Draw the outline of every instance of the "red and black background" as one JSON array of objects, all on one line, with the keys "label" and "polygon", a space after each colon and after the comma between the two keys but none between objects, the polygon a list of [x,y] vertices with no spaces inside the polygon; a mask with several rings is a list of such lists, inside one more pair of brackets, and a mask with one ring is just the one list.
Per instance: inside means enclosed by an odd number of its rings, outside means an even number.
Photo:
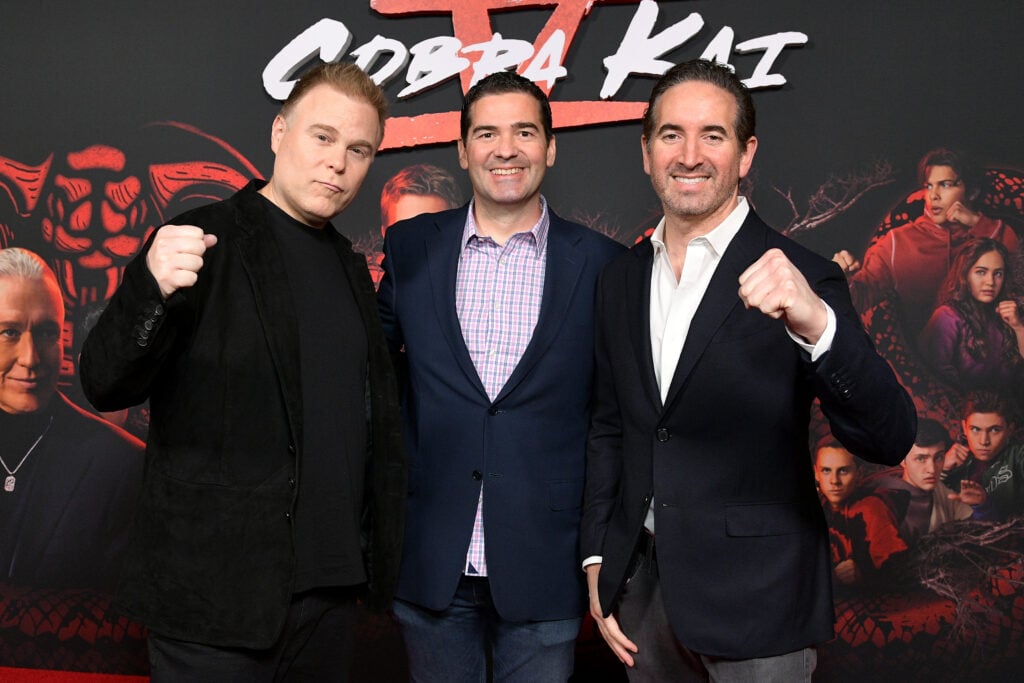
[{"label": "red and black background", "polygon": [[[638,119],[656,74],[632,73],[609,99],[602,99],[606,58],[620,51],[637,55],[649,48],[627,29],[643,12],[657,20],[640,38],[663,36],[668,51],[652,56],[668,64],[699,56],[714,44],[742,78],[755,78],[765,66],[782,84],[755,88],[760,148],[744,190],[764,219],[827,257],[842,247],[860,256],[878,228],[914,201],[916,161],[930,148],[945,146],[969,151],[1003,182],[987,191],[985,212],[1001,215],[1022,234],[1024,154],[1019,122],[1024,103],[1019,81],[1024,5],[1006,0],[979,3],[927,0],[808,3],[797,0],[593,0],[418,0],[349,0],[121,2],[40,0],[33,3],[5,3],[0,14],[0,245],[34,249],[58,271],[67,304],[62,390],[81,404],[74,363],[90,319],[116,287],[121,269],[149,232],[184,209],[227,196],[250,178],[271,173],[270,124],[280,104],[265,87],[264,71],[286,46],[317,24],[326,47],[344,45],[340,60],[380,35],[409,48],[432,37],[453,36],[465,46],[488,41],[492,33],[539,46],[564,34],[564,77],[548,89],[555,112],[558,157],[543,192],[556,210],[630,244],[657,221],[659,204],[641,167]],[[949,596],[926,590],[875,591],[837,600],[837,639],[822,649],[818,680],[873,680],[895,674],[910,680],[993,680],[1024,665],[1024,600],[1021,596],[1023,547],[965,594]],[[110,611],[108,596],[0,585],[0,680],[145,680],[144,631]],[[360,195],[335,225],[366,252],[380,247],[379,195],[385,180],[406,165],[430,161],[454,172],[467,198],[470,190],[456,158],[457,114],[473,68],[400,100],[415,57],[383,84],[392,106],[387,138]],[[872,331],[923,410],[953,426],[952,397],[935,388],[884,330]],[[365,680],[390,680],[401,653],[387,624],[372,621],[361,633]],[[581,638],[579,680],[604,680],[605,653],[586,633]],[[755,46],[778,34],[798,35],[773,58]],[[144,436],[145,410],[129,418],[128,427]],[[372,74],[391,57],[386,54],[367,68]],[[296,68],[320,58],[314,50]],[[482,53],[463,54],[472,63]]]}]

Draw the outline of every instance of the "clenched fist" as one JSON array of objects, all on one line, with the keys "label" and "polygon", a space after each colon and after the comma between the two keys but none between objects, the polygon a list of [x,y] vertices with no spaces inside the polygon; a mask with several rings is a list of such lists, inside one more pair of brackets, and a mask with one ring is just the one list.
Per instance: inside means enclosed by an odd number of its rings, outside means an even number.
[{"label": "clenched fist", "polygon": [[824,302],[812,289],[802,274],[779,249],[770,249],[739,277],[739,296],[747,308],[754,308],[773,318],[782,320],[791,331],[813,345],[825,331],[828,318]]},{"label": "clenched fist", "polygon": [[166,299],[179,289],[193,286],[198,278],[198,273],[203,265],[203,256],[206,250],[217,243],[216,235],[205,234],[201,227],[186,225],[163,225],[157,232],[146,258],[147,267],[157,282],[162,296]]}]

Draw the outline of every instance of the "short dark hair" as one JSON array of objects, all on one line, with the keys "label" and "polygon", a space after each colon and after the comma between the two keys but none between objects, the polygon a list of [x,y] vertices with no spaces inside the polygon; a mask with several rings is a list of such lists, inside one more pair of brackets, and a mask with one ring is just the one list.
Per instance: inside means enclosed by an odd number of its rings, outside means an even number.
[{"label": "short dark hair", "polygon": [[967,419],[970,415],[980,413],[985,414],[989,413],[998,414],[1009,424],[1013,415],[1010,405],[998,392],[983,390],[979,390],[968,393],[965,399],[961,413],[963,419]]},{"label": "short dark hair", "polygon": [[946,449],[952,442],[948,430],[936,420],[919,416],[917,432],[914,443],[916,446],[925,447],[940,445]]},{"label": "short dark hair", "polygon": [[929,169],[935,166],[949,166],[963,183],[967,200],[973,202],[979,196],[983,181],[983,174],[970,156],[965,152],[941,147],[928,151],[918,162],[917,170],[918,182],[922,187],[926,184]]},{"label": "short dark hair", "polygon": [[540,110],[542,125],[546,140],[551,140],[554,136],[552,114],[548,98],[540,88],[532,81],[514,72],[508,71],[499,71],[485,77],[469,89],[465,96],[460,118],[461,140],[466,143],[471,122],[470,113],[472,105],[478,100],[485,96],[519,92],[530,95],[537,100]]},{"label": "short dark hair", "polygon": [[656,105],[664,93],[672,87],[684,82],[697,81],[711,84],[721,88],[733,96],[737,105],[737,113],[735,123],[736,135],[741,143],[745,143],[755,135],[756,123],[756,111],[749,91],[729,66],[704,59],[695,59],[678,64],[666,71],[653,87],[643,118],[643,135],[648,142],[654,134]]},{"label": "short dark hair", "polygon": [[326,84],[352,98],[362,100],[373,106],[377,113],[381,140],[383,138],[387,113],[387,100],[381,88],[361,69],[352,62],[343,63],[321,63],[311,68],[301,76],[282,105],[279,113],[286,120],[296,104],[308,91],[321,84]]}]

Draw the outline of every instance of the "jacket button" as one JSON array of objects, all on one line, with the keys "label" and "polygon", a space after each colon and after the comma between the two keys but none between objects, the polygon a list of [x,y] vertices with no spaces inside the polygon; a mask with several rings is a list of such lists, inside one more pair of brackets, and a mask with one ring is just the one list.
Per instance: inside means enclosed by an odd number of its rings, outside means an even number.
[{"label": "jacket button", "polygon": [[291,489],[295,489],[296,485],[296,482],[294,478],[289,478],[288,482],[289,486]]},{"label": "jacket button", "polygon": [[482,474],[479,470],[475,470],[472,472],[472,476],[474,480],[479,481],[482,479]]},{"label": "jacket button", "polygon": [[290,512],[286,512],[285,514],[285,518],[287,521],[291,521],[291,517],[292,517]]},{"label": "jacket button", "polygon": [[664,428],[659,428],[656,433],[656,437],[659,442],[663,443],[669,441],[670,437],[670,433],[668,429]]}]

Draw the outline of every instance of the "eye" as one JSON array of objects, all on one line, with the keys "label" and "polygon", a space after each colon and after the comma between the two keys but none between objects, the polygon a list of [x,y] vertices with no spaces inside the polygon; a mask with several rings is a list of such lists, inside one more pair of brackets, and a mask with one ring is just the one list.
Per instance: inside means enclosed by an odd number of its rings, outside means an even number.
[{"label": "eye", "polygon": [[0,339],[6,341],[10,340],[15,341],[21,336],[19,330],[12,328],[8,328],[0,330]]},{"label": "eye", "polygon": [[319,142],[326,143],[332,142],[330,136],[324,133],[318,133],[314,136]]},{"label": "eye", "polygon": [[59,341],[60,335],[59,330],[53,329],[49,329],[45,330],[41,330],[35,333],[34,336],[40,343],[52,344]]}]

